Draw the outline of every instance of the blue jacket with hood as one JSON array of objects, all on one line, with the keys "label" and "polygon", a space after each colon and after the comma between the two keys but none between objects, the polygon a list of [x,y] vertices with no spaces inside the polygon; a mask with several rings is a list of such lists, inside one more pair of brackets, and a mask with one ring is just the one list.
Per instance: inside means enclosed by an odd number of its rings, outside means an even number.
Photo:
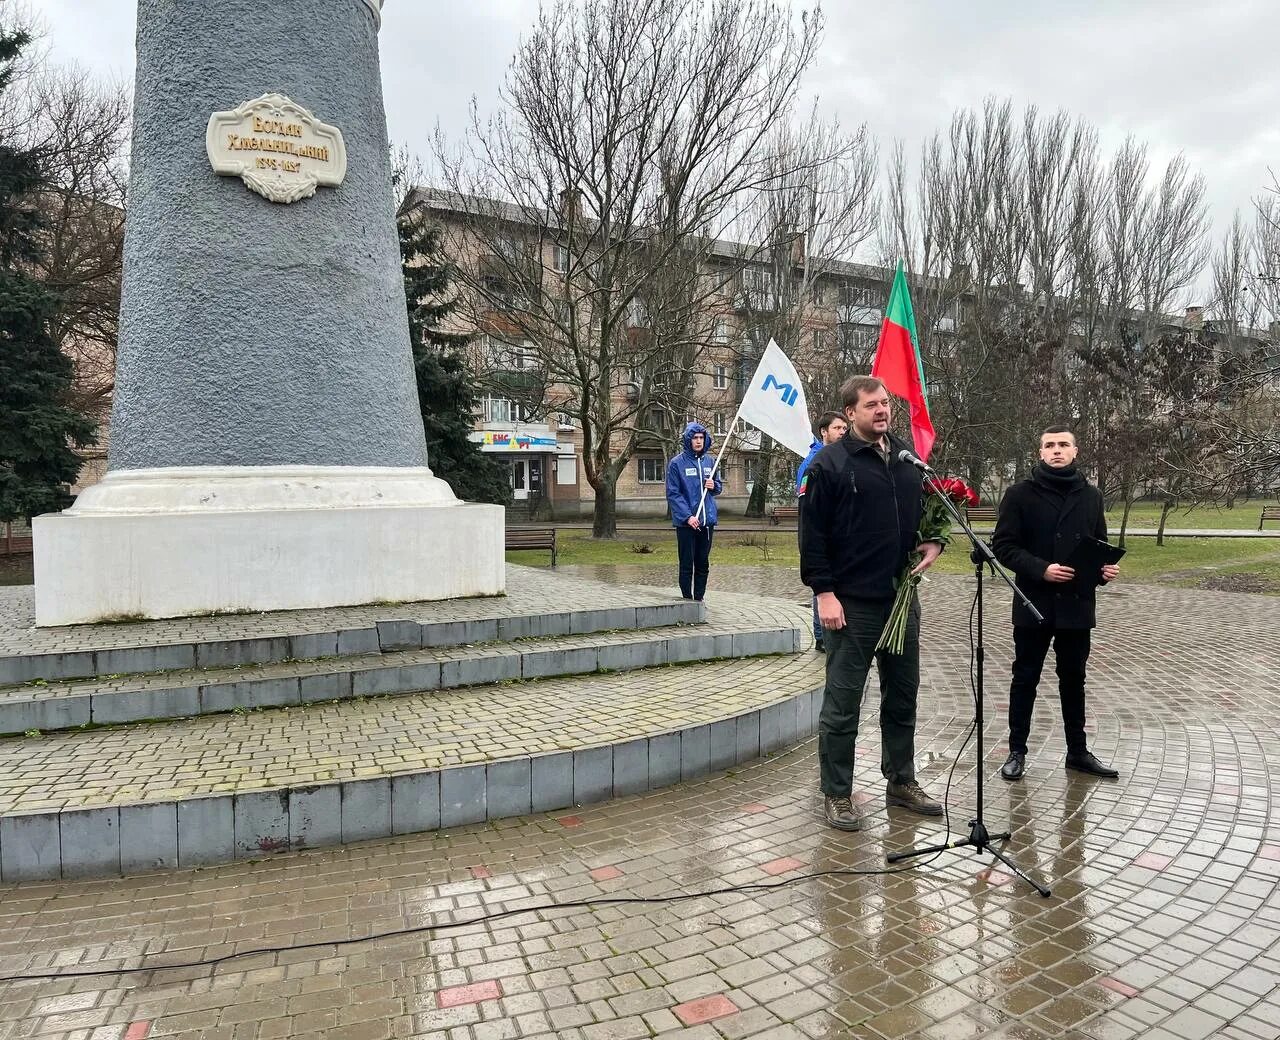
[{"label": "blue jacket with hood", "polygon": [[[711,475],[715,457],[711,454],[712,438],[708,430],[699,422],[689,422],[682,436],[683,451],[669,462],[666,474],[666,495],[671,510],[673,527],[679,528],[686,525],[690,516],[697,512],[705,479]],[[707,491],[703,514],[704,524],[713,525],[717,523],[717,510],[714,496],[720,494],[723,484],[718,470],[714,476],[714,489]],[[703,450],[695,455],[691,445],[692,437],[700,432],[704,437]]]}]

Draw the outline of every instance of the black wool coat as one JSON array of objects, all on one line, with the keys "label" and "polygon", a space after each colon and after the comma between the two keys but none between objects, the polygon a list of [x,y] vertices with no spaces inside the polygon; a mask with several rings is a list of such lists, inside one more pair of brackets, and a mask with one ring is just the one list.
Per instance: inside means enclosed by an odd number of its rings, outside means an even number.
[{"label": "black wool coat", "polygon": [[[1096,626],[1096,588],[1103,583],[1100,575],[1079,575],[1070,583],[1051,583],[1044,580],[1044,572],[1051,563],[1064,564],[1082,537],[1108,540],[1102,496],[1097,488],[1082,481],[1063,497],[1028,479],[1009,487],[1000,504],[991,548],[1002,564],[1014,572],[1020,588],[1044,616],[1047,626],[1064,629],[1090,629]],[[1016,596],[1013,605],[1013,624],[1018,627],[1035,627],[1038,623]]]}]

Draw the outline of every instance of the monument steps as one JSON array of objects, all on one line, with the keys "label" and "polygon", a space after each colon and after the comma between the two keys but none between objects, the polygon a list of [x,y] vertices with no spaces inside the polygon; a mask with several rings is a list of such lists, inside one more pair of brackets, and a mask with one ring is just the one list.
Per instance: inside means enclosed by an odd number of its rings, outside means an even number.
[{"label": "monument steps", "polygon": [[[670,624],[649,628],[650,621],[684,614],[702,617],[702,603],[696,614],[674,603],[668,607],[630,607],[560,616],[521,617],[425,626],[413,621],[378,622],[375,629],[353,631],[369,637],[356,645],[377,645],[377,651],[303,660],[284,659],[228,665],[113,674],[56,682],[40,680],[0,686],[0,735],[56,731],[349,699],[434,691],[530,679],[629,670],[711,660],[796,652],[800,633],[791,625],[739,623]],[[503,628],[520,631],[580,629],[573,635],[523,635],[508,639],[490,638]],[[316,636],[254,640],[268,653]],[[594,625],[637,619],[643,627],[594,632]],[[164,660],[144,649],[111,651],[117,658]],[[177,647],[184,658],[200,645]]]},{"label": "monument steps", "polygon": [[[815,731],[823,660],[808,650],[807,606],[728,593],[712,597],[705,625],[514,641],[493,646],[434,648],[372,656],[363,674],[377,674],[393,658],[405,669],[491,661],[530,661],[538,653],[570,661],[583,650],[599,662],[632,660],[633,670],[536,677],[379,697],[362,697],[0,739],[0,882],[95,876],[207,864],[561,809],[686,781],[787,747]],[[706,661],[697,656],[681,667],[654,667],[660,649],[768,655]],[[253,670],[329,667],[332,674],[362,675],[352,659],[265,665]],[[130,683],[174,689],[170,674],[132,677]],[[616,589],[619,603],[639,590]]]}]

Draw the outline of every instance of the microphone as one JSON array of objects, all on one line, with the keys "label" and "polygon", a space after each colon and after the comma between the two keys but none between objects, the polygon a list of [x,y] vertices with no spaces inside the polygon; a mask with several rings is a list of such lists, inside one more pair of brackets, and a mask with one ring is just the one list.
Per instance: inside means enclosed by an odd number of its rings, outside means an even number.
[{"label": "microphone", "polygon": [[934,470],[923,461],[917,457],[909,450],[903,449],[898,453],[897,458],[899,462],[903,462],[911,465],[919,470],[923,473],[930,475],[934,475]]}]

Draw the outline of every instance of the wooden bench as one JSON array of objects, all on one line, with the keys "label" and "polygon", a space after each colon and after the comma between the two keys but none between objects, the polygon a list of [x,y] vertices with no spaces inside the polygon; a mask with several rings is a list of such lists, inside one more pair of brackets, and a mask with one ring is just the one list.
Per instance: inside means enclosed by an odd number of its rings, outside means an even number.
[{"label": "wooden bench", "polygon": [[557,564],[557,544],[555,528],[514,528],[508,527],[505,531],[505,547],[507,551],[549,549],[551,553],[551,565],[553,569]]},{"label": "wooden bench", "polygon": [[768,514],[769,523],[772,525],[780,525],[784,520],[791,521],[798,521],[799,505],[789,505],[787,506],[776,506]]},{"label": "wooden bench", "polygon": [[1265,522],[1270,521],[1280,521],[1280,505],[1264,506],[1262,509],[1258,530],[1261,531]]},{"label": "wooden bench", "polygon": [[967,508],[967,518],[971,524],[986,523],[994,524],[997,519],[997,507],[993,506],[980,506],[971,506]]}]

